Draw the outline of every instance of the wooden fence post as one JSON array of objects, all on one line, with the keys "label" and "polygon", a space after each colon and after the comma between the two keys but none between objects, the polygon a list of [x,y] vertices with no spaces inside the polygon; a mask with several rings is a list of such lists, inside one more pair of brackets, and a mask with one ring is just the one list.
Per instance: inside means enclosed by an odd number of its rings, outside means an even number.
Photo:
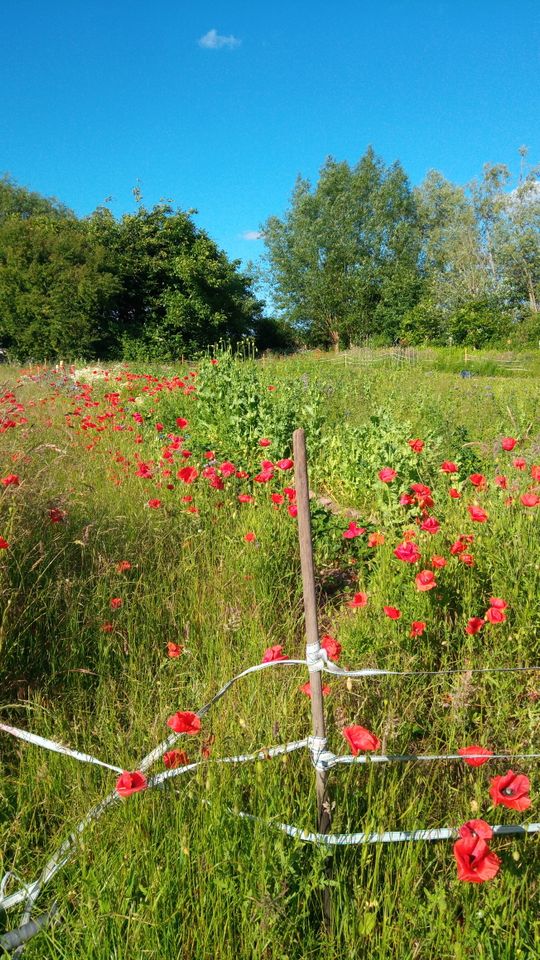
[{"label": "wooden fence post", "polygon": [[[297,429],[293,435],[293,448],[298,526],[305,620],[306,641],[313,652],[320,649],[318,626],[309,498],[309,489],[304,429]],[[322,671],[310,671],[312,724],[313,737],[326,738],[322,688]],[[332,819],[326,794],[327,772],[316,768],[316,781],[318,824],[319,832],[327,833]]]}]

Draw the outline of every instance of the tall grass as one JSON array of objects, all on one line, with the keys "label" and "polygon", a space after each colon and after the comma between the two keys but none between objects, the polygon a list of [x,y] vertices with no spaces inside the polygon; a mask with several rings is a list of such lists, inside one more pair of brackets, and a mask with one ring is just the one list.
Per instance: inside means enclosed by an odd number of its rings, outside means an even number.
[{"label": "tall grass", "polygon": [[[82,409],[94,417],[111,409],[103,394],[118,389],[127,417],[106,421],[103,432],[80,429],[80,416],[65,417],[75,402],[67,384],[48,376],[8,380],[29,421],[2,434],[2,476],[18,473],[20,484],[2,487],[0,533],[10,544],[0,563],[3,718],[132,770],[140,758],[167,735],[166,719],[175,710],[198,709],[229,677],[259,661],[265,648],[281,643],[288,655],[303,655],[301,588],[295,522],[281,506],[275,510],[265,486],[255,490],[256,504],[239,505],[235,480],[223,491],[175,482],[173,491],[157,466],[152,480],[135,477],[135,454],[157,463],[164,444],[153,425],[175,410],[194,424],[186,429],[186,445],[196,437],[196,399],[164,390],[138,404],[145,381],[95,382],[100,406]],[[213,737],[212,756],[197,772],[170,780],[165,786],[118,802],[82,835],[75,859],[56,878],[40,900],[60,902],[59,921],[27,947],[28,958],[482,958],[493,960],[538,957],[538,842],[534,837],[499,839],[492,844],[504,862],[497,879],[482,885],[459,884],[449,842],[342,847],[328,852],[281,835],[273,820],[312,829],[316,823],[313,771],[305,751],[253,764],[224,766],[211,760],[306,736],[310,728],[309,700],[298,689],[308,679],[303,668],[278,668],[241,680],[203,721],[203,738]],[[474,529],[461,501],[447,503],[439,486],[434,511],[445,522],[439,535],[420,534],[422,552],[448,554],[448,545],[459,532],[474,531],[475,568],[454,564],[437,575],[442,587],[419,595],[410,583],[414,573],[392,556],[398,536],[394,520],[370,490],[356,491],[356,503],[387,541],[369,554],[347,545],[340,536],[348,520],[332,519],[317,534],[321,625],[344,645],[341,663],[405,670],[464,668],[452,677],[368,678],[350,683],[331,679],[331,695],[325,700],[331,749],[344,753],[343,723],[363,723],[382,738],[388,753],[454,752],[460,745],[482,743],[502,752],[537,752],[539,673],[468,674],[468,668],[539,662],[538,511],[505,506],[503,493],[491,485],[483,501],[491,522]],[[381,369],[335,375],[309,361],[276,362],[258,368],[261,390],[303,377],[324,413],[312,464],[314,480],[339,485],[339,462],[330,475],[324,458],[339,424],[363,425],[383,406],[396,424],[407,420],[413,437],[429,435],[438,456],[462,457],[463,480],[470,454],[490,479],[503,468],[497,437],[511,433],[525,438],[519,449],[529,465],[538,461],[537,384],[526,380],[461,381],[447,372]],[[334,832],[456,825],[479,815],[491,822],[519,823],[527,815],[489,805],[489,777],[509,767],[499,760],[473,770],[459,762],[345,766],[329,775]],[[95,801],[113,788],[115,775],[2,737],[0,770],[1,871],[13,868],[24,880],[34,880],[47,858]],[[468,616],[483,615],[489,596],[503,596],[509,603],[507,623],[486,626],[474,637],[463,630]],[[531,776],[531,820],[538,820],[538,765],[519,761],[519,771]],[[133,443],[136,431],[111,430],[111,422],[132,425],[131,412],[144,409],[143,443]],[[345,606],[354,589],[367,589],[370,604],[364,610]],[[333,919],[326,929],[321,923],[323,890],[330,885]],[[202,738],[185,738],[179,745],[198,759]],[[402,610],[402,619],[391,623],[381,611],[392,603]],[[428,623],[423,637],[410,638],[412,618]],[[183,645],[178,659],[167,657],[167,641]],[[193,495],[200,513],[189,513],[182,496]],[[505,460],[511,483],[526,484]],[[51,523],[50,509],[65,511],[63,522]],[[253,435],[252,458],[265,457]],[[119,596],[124,604],[111,611],[110,599]],[[149,498],[161,498],[158,510],[147,507]],[[240,810],[256,816],[253,822],[236,816]],[[219,434],[225,459],[227,433]],[[254,543],[244,541],[246,531],[257,535]],[[270,447],[271,460],[286,452]]]}]

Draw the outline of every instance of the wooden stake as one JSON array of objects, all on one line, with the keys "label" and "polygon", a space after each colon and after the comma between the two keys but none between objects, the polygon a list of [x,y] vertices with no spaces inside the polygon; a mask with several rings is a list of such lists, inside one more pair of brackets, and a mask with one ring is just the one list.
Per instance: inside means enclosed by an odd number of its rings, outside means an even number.
[{"label": "wooden stake", "polygon": [[[298,528],[303,589],[306,641],[313,648],[320,649],[318,626],[309,498],[309,489],[304,429],[297,429],[293,435],[293,448]],[[310,675],[312,726],[314,737],[325,738],[325,726],[322,689],[322,673],[313,671]],[[331,821],[330,809],[326,794],[327,771],[315,770],[317,796],[318,830],[322,833],[328,832]]]}]

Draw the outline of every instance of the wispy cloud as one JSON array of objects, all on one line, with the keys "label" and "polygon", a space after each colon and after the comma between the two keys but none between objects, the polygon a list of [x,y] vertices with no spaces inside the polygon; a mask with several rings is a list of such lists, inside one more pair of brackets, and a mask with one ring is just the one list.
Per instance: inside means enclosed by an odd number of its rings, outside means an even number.
[{"label": "wispy cloud", "polygon": [[263,238],[263,233],[259,231],[255,230],[248,230],[242,233],[242,239],[249,241],[255,241],[259,240]]},{"label": "wispy cloud", "polygon": [[233,35],[226,36],[218,34],[217,30],[214,27],[198,40],[198,44],[203,48],[212,50],[226,48],[232,49],[238,47],[242,41]]}]

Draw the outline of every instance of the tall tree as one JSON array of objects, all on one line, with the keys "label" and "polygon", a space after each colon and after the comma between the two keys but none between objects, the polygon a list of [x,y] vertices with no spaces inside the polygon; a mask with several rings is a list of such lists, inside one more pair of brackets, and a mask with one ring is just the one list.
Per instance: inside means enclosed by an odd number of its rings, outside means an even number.
[{"label": "tall tree", "polygon": [[263,228],[270,279],[276,304],[304,334],[308,341],[335,345],[375,333],[390,339],[395,336],[402,313],[413,306],[421,292],[417,263],[420,241],[414,199],[406,177],[399,163],[387,168],[370,147],[356,166],[329,158],[322,168],[315,189],[307,179],[297,178],[290,205],[283,219],[271,216]]}]

